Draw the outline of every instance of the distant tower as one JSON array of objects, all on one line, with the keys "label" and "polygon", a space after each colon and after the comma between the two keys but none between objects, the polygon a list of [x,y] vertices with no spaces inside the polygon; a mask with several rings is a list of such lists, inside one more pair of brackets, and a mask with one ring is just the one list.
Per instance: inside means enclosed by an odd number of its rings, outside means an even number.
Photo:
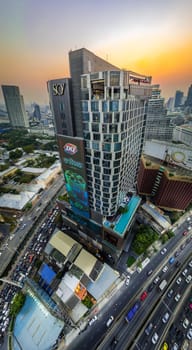
[{"label": "distant tower", "polygon": [[192,107],[192,83],[188,90],[188,93],[187,98],[185,104],[186,107]]},{"label": "distant tower", "polygon": [[34,118],[39,121],[41,120],[41,115],[40,108],[38,104],[34,104],[33,118]]},{"label": "distant tower", "polygon": [[23,96],[21,96],[19,91],[19,87],[15,86],[7,85],[2,85],[2,89],[8,114],[9,119],[12,127],[16,128],[20,128],[22,127],[26,128],[29,127],[29,122],[28,117],[26,113],[24,103]]},{"label": "distant tower", "polygon": [[164,106],[164,98],[161,97],[161,91],[159,85],[153,85],[152,87],[152,91],[151,98],[149,98],[148,102],[147,115],[145,131],[145,141],[148,140],[154,139],[163,140],[167,140],[172,138],[172,129],[170,126],[170,119],[167,115],[167,112],[165,107]]},{"label": "distant tower", "polygon": [[177,90],[175,94],[175,100],[174,107],[177,108],[181,106],[182,105],[183,97],[183,92],[179,90]]}]

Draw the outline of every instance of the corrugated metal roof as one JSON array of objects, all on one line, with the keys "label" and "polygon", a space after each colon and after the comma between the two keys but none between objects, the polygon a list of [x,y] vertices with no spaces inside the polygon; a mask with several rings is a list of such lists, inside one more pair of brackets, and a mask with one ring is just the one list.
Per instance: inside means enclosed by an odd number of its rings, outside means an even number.
[{"label": "corrugated metal roof", "polygon": [[85,273],[89,276],[94,267],[97,260],[94,256],[83,249],[82,249],[76,260],[74,262],[75,265],[77,266]]},{"label": "corrugated metal roof", "polygon": [[69,252],[73,246],[73,245],[77,243],[76,241],[61,231],[57,231],[55,235],[50,239],[49,244],[50,244],[56,249],[60,252],[66,257]]}]

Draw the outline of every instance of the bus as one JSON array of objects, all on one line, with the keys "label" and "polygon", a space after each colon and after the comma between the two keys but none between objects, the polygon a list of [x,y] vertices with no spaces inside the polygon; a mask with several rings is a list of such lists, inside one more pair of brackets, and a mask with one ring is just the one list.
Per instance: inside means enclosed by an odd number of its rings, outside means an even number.
[{"label": "bus", "polygon": [[127,322],[131,321],[139,309],[141,305],[141,304],[140,302],[136,302],[131,309],[130,309],[125,317],[125,321]]}]

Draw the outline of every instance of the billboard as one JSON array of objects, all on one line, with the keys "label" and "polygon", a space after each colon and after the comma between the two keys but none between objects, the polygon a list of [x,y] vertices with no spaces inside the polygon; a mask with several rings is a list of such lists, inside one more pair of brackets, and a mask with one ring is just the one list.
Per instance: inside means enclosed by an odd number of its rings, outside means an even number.
[{"label": "billboard", "polygon": [[70,204],[74,213],[89,219],[89,208],[87,187],[86,178],[86,174],[84,152],[84,144],[83,139],[59,135],[58,140],[60,155],[64,172],[64,176],[66,185],[66,189],[70,200]]}]

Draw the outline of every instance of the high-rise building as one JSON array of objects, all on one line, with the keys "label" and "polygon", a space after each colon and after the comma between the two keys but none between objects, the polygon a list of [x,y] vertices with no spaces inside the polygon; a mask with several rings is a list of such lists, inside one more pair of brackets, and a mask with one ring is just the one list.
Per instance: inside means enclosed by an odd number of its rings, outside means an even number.
[{"label": "high-rise building", "polygon": [[185,106],[187,107],[191,107],[192,109],[192,83],[188,90],[187,98],[185,102]]},{"label": "high-rise building", "polygon": [[38,104],[34,104],[33,109],[34,107],[33,114],[33,118],[34,118],[39,121],[41,120],[41,115],[40,108]]},{"label": "high-rise building", "polygon": [[[87,241],[93,246],[111,252],[121,249],[128,230],[131,226],[136,209],[140,202],[140,197],[132,195],[136,192],[136,181],[143,142],[146,113],[146,102],[151,94],[151,77],[142,75],[129,71],[122,71],[85,49],[82,49],[69,53],[71,80],[66,78],[47,82],[52,111],[54,116],[60,154],[68,196],[68,201],[59,202],[63,219],[67,226],[71,226],[79,238]],[[122,219],[122,213],[127,213],[126,218]]]},{"label": "high-rise building", "polygon": [[170,211],[179,210],[183,211],[190,205],[192,198],[191,194],[192,192],[192,184],[191,171],[189,170],[180,168],[172,165],[166,161],[164,163],[156,158],[145,155],[143,155],[141,159],[141,164],[137,182],[139,194],[144,195],[151,198],[156,205]]},{"label": "high-rise building", "polygon": [[174,105],[175,108],[181,107],[181,106],[183,103],[183,92],[179,90],[177,90],[175,94],[175,98]]},{"label": "high-rise building", "polygon": [[23,96],[20,95],[19,87],[17,86],[6,85],[2,85],[2,89],[8,114],[9,119],[12,127],[15,128],[20,128],[24,127],[25,128],[29,127],[29,120],[26,112],[25,109],[24,103]]},{"label": "high-rise building", "polygon": [[163,140],[169,140],[172,138],[172,134],[173,128],[170,124],[170,117],[167,116],[167,112],[165,107],[164,106],[164,98],[161,97],[161,91],[159,87],[159,85],[153,85],[152,88],[152,93],[150,98],[148,101],[147,115],[145,133],[145,140],[150,140],[154,139]]}]

